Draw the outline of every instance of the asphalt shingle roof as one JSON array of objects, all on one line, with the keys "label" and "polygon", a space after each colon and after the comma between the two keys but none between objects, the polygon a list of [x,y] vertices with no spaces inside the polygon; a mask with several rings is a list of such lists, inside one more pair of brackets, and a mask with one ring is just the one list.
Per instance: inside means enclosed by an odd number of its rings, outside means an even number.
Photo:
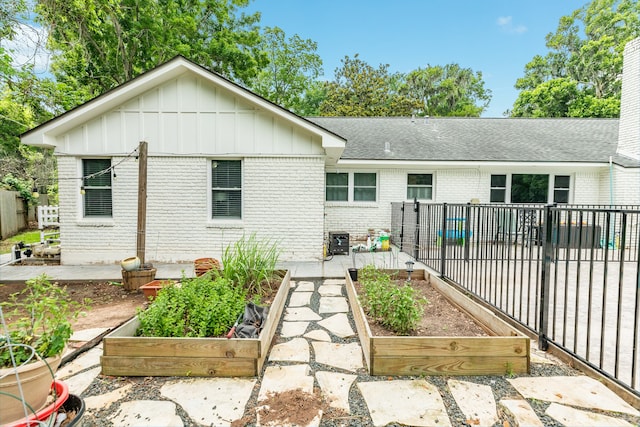
[{"label": "asphalt shingle roof", "polygon": [[[557,119],[535,118],[426,118],[387,117],[365,118],[337,117],[314,117],[309,120],[347,139],[346,147],[341,159],[375,160],[473,161],[552,162],[608,162],[611,155],[621,163],[625,160],[616,155],[619,119],[603,119],[561,118]],[[388,143],[389,151],[385,153],[385,143]]]}]

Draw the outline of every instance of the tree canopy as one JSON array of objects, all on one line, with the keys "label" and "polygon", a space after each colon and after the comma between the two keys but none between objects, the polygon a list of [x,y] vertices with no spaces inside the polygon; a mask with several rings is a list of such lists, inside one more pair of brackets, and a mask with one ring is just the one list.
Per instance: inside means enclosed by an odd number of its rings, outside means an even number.
[{"label": "tree canopy", "polygon": [[322,73],[322,60],[316,52],[317,48],[317,43],[309,39],[303,39],[296,34],[288,39],[283,30],[277,27],[272,28],[266,27],[262,35],[262,39],[258,47],[266,54],[268,63],[249,84],[252,90],[267,99],[298,114],[305,115],[314,115],[317,111],[319,99],[316,92],[322,88],[317,79]]},{"label": "tree canopy", "polygon": [[594,0],[582,8],[575,11],[570,15],[562,17],[555,33],[549,33],[546,37],[546,45],[551,51],[545,56],[536,55],[525,67],[525,75],[516,82],[515,87],[521,91],[510,115],[517,117],[619,117],[621,84],[619,76],[622,71],[622,54],[625,44],[640,35],[640,3],[635,0]]},{"label": "tree canopy", "polygon": [[[249,0],[186,0],[182,1],[162,0],[92,0],[76,1],[38,0],[36,8],[38,22],[49,31],[49,47],[53,52],[51,71],[63,91],[80,92],[81,96],[74,97],[73,102],[92,97],[130,80],[179,54],[235,81],[248,81],[266,64],[266,57],[259,47],[259,14],[248,15],[238,13],[238,8],[246,6]],[[69,108],[75,105],[64,105]]]}]

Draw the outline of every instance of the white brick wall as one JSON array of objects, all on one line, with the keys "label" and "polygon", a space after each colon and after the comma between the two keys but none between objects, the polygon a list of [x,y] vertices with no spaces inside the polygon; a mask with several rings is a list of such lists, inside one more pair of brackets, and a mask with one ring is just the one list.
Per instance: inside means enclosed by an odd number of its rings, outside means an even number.
[{"label": "white brick wall", "polygon": [[[376,230],[391,228],[391,203],[406,201],[407,173],[420,173],[420,171],[399,169],[383,169],[378,171],[378,201],[374,203],[350,202],[326,202],[325,232],[348,232],[352,239],[365,239],[369,228]],[[512,173],[503,170],[497,171],[478,169],[451,169],[449,170],[429,170],[421,173],[434,173],[434,203],[467,203],[477,197],[481,203],[490,203],[490,178],[492,173]],[[600,194],[608,194],[608,172],[593,170],[574,173],[574,204],[587,204],[610,203],[601,199]],[[565,170],[555,172],[561,174],[572,174]]]},{"label": "white brick wall", "polygon": [[[283,252],[281,260],[300,260],[321,258],[322,253],[323,231],[324,165],[322,156],[302,157],[245,158],[243,162],[243,220],[226,225],[211,221],[208,202],[209,161],[203,157],[150,157],[148,163],[146,249],[146,260],[150,262],[190,262],[196,258],[208,256],[219,258],[225,247],[245,234],[255,233],[259,238],[271,238],[278,241]],[[81,201],[78,181],[60,179],[60,185],[61,229],[63,241],[62,262],[75,264],[96,263],[113,263],[136,254],[137,213],[137,181],[138,163],[129,160],[117,167],[117,178],[113,183],[113,219],[91,220],[82,218]],[[78,160],[70,157],[59,157],[59,176],[81,176],[77,168]],[[114,157],[113,164],[120,160]]]},{"label": "white brick wall", "polygon": [[622,84],[621,109],[619,128],[618,153],[628,157],[640,160],[640,37],[631,41],[625,46]]}]

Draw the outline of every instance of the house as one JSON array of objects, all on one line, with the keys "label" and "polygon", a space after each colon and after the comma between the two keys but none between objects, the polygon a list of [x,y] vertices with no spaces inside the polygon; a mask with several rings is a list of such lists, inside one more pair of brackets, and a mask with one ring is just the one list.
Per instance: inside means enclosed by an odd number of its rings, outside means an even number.
[{"label": "house", "polygon": [[220,256],[224,247],[249,233],[279,241],[284,260],[320,259],[326,233],[339,230],[362,238],[368,230],[389,228],[392,202],[417,199],[426,203],[506,203],[640,204],[640,38],[626,47],[621,119],[356,118],[301,118],[180,56],[22,135],[23,143],[54,148],[59,163],[60,229],[64,244],[62,264],[113,263],[135,253],[137,209],[137,167],[134,150],[142,140],[148,143],[146,254],[149,261],[168,262],[190,261],[199,256]]}]

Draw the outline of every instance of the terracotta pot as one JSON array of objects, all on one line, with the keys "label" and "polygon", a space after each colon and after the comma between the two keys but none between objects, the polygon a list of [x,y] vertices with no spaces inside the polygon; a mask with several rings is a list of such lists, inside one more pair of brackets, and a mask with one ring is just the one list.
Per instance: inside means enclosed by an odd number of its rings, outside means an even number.
[{"label": "terracotta pot", "polygon": [[175,282],[170,280],[154,280],[150,282],[143,285],[139,288],[149,300],[156,297],[159,290],[164,287],[171,286],[175,284]]},{"label": "terracotta pot", "polygon": [[221,268],[220,262],[214,258],[199,258],[194,261],[194,269],[196,276],[201,276],[206,273],[212,269],[220,270]]},{"label": "terracotta pot", "polygon": [[141,262],[139,258],[137,257],[130,257],[121,261],[121,265],[122,269],[126,271],[130,271],[137,270],[140,266]]},{"label": "terracotta pot", "polygon": [[62,358],[61,353],[60,355],[22,365],[15,369],[11,368],[6,368],[0,369],[0,408],[2,408],[2,412],[0,416],[0,423],[4,424],[14,422],[24,418],[24,409],[18,386],[18,377],[26,403],[35,411],[41,410],[45,404],[51,388],[52,383],[54,379],[53,375],[56,371]]}]

